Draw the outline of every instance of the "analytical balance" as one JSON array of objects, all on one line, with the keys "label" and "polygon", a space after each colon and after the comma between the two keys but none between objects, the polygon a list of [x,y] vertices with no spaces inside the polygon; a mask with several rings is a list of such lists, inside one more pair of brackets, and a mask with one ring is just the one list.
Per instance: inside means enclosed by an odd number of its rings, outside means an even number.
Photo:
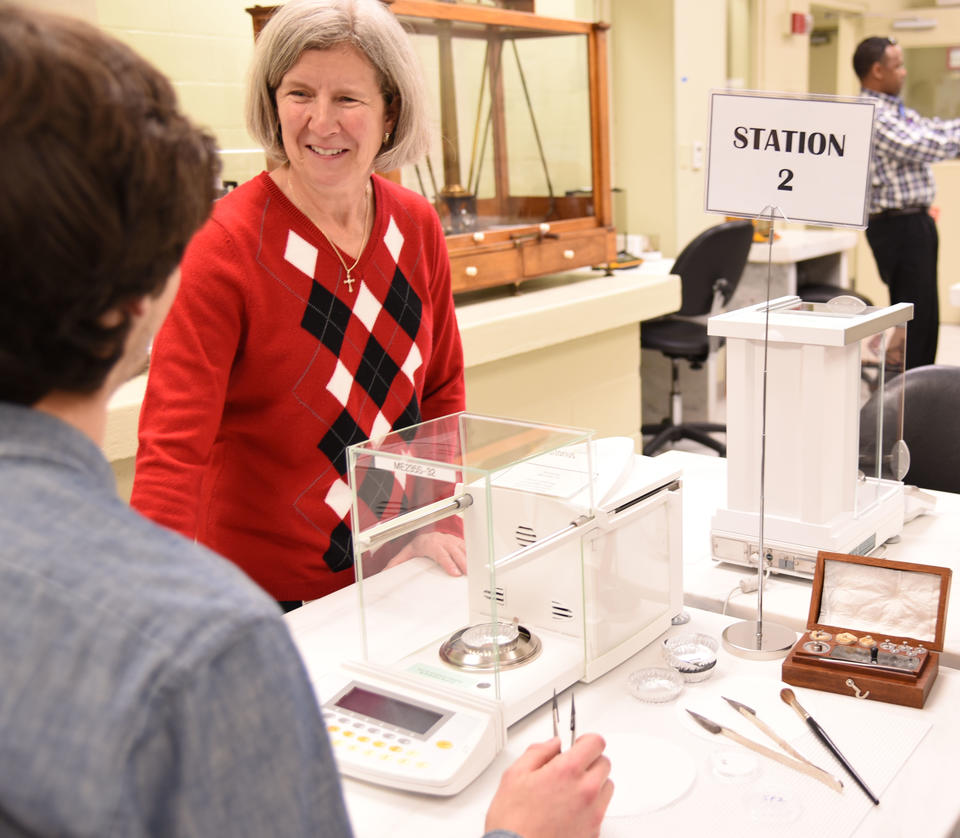
[{"label": "analytical balance", "polygon": [[[364,660],[345,664],[315,683],[341,772],[354,778],[432,794],[454,794],[478,775],[504,745],[507,727],[578,680],[593,681],[665,632],[682,608],[681,505],[679,471],[635,455],[631,439],[593,439],[592,432],[461,413],[417,425],[348,449],[353,531]],[[466,550],[466,573],[458,578],[447,575],[429,558],[458,543]]]},{"label": "analytical balance", "polygon": [[[710,317],[708,334],[727,338],[727,506],[717,510],[712,522],[711,548],[713,560],[756,567],[758,560],[761,458],[765,457],[765,565],[773,572],[813,578],[818,550],[866,556],[901,531],[904,520],[904,489],[901,479],[910,462],[902,440],[902,376],[907,322],[914,315],[911,303],[871,308],[855,298],[844,296],[828,303],[807,303],[796,297],[786,297]],[[869,400],[876,410],[866,416],[861,407],[872,392],[899,388],[901,409],[897,421],[885,425],[882,399]],[[760,444],[765,436],[765,455]]]}]

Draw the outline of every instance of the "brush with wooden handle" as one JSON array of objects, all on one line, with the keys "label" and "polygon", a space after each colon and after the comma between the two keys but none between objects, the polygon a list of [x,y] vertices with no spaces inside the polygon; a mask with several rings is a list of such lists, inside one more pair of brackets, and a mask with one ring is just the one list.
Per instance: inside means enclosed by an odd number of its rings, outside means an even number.
[{"label": "brush with wooden handle", "polygon": [[838,779],[825,771],[804,761],[799,761],[758,743],[728,728],[722,726],[691,710],[687,709],[688,713],[703,727],[711,733],[723,735],[755,752],[774,760],[788,767],[814,778],[838,792],[842,792],[843,786]]}]

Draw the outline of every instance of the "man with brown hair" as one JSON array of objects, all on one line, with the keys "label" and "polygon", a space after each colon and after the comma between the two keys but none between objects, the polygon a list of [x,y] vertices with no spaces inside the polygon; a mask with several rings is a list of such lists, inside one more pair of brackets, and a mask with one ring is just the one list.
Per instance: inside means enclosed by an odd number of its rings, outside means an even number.
[{"label": "man with brown hair", "polygon": [[312,691],[278,609],[240,571],[214,554],[145,520],[117,497],[112,470],[100,450],[110,394],[146,359],[147,347],[176,294],[182,252],[211,209],[219,166],[215,143],[180,114],[170,82],[132,50],[80,21],[35,13],[0,2],[0,343],[0,743],[0,831],[3,835],[114,836],[341,836],[349,833],[346,812]]},{"label": "man with brown hair", "polygon": [[[100,449],[110,395],[146,358],[146,350],[178,290],[178,266],[188,241],[210,211],[219,166],[213,141],[180,114],[169,81],[126,46],[81,22],[22,10],[0,0],[0,385],[0,832],[5,836],[220,836],[342,838],[351,834],[338,776],[315,696],[276,603],[228,561],[135,513],[116,496],[113,474]],[[596,836],[612,791],[602,738],[587,734],[561,756],[557,739],[531,747],[506,773],[486,819],[493,834]]]}]

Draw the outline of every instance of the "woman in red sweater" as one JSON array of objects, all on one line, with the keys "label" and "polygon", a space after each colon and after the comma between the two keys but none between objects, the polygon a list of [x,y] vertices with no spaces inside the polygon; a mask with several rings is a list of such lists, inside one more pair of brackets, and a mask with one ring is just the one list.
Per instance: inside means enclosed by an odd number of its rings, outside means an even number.
[{"label": "woman in red sweater", "polygon": [[[450,287],[449,262],[439,218],[426,199],[374,174],[416,161],[427,149],[428,120],[417,60],[399,23],[377,0],[291,0],[273,16],[258,38],[249,90],[248,121],[252,133],[282,165],[240,186],[218,202],[210,220],[192,241],[182,263],[182,290],[153,347],[147,392],[142,407],[133,505],[147,516],[205,544],[234,561],[286,608],[328,593],[354,581],[345,446],[464,408],[463,358]],[[463,543],[438,533],[429,553],[454,576],[463,571]]]}]

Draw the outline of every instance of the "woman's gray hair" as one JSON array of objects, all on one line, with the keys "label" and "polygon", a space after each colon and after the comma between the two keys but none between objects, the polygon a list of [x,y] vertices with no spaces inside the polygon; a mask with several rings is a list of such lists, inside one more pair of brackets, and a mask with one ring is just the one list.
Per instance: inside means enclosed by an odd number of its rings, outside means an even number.
[{"label": "woman's gray hair", "polygon": [[247,108],[247,128],[270,156],[286,162],[276,105],[276,91],[284,76],[296,63],[305,50],[323,50],[344,44],[353,45],[364,54],[376,70],[386,105],[396,108],[397,120],[389,141],[383,145],[373,163],[377,171],[389,171],[417,161],[427,152],[429,144],[429,123],[426,96],[419,62],[407,35],[394,15],[378,0],[289,0],[274,13],[258,36],[248,83]]}]

